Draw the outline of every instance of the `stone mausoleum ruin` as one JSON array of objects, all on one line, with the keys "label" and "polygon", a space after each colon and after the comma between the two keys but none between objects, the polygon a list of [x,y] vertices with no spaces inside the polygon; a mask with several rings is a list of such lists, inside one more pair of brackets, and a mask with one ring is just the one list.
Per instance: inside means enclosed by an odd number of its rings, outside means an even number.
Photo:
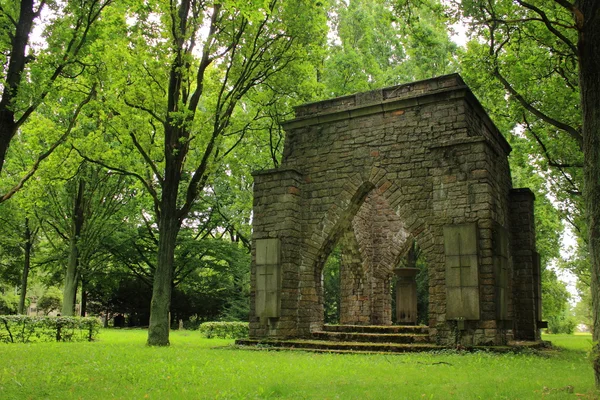
[{"label": "stone mausoleum ruin", "polygon": [[[397,266],[415,241],[425,258],[429,281],[429,340],[439,344],[456,344],[457,333],[463,345],[499,345],[513,339],[538,341],[541,316],[539,256],[536,252],[533,213],[534,196],[529,189],[513,189],[507,157],[512,150],[459,75],[455,74],[300,106],[296,110],[296,118],[282,125],[287,133],[281,168],[254,173],[254,195],[250,338],[307,338],[324,325],[322,267],[335,245],[341,249],[340,323],[347,325],[390,325],[392,321],[392,296],[396,296],[397,323],[415,323],[414,271]],[[395,278],[397,293],[391,293],[391,283]]]}]

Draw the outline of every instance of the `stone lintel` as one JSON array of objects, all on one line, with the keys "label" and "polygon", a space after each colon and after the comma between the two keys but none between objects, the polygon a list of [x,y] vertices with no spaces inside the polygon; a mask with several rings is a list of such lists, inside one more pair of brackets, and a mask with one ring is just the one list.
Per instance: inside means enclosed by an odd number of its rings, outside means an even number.
[{"label": "stone lintel", "polygon": [[484,142],[487,142],[487,139],[484,137],[471,137],[467,138],[461,138],[453,139],[441,142],[428,147],[428,150],[440,149],[441,148],[453,147],[468,144]]},{"label": "stone lintel", "polygon": [[313,115],[309,115],[293,119],[282,123],[281,125],[286,131],[303,127],[335,122],[348,119],[358,118],[380,113],[391,112],[401,109],[434,103],[447,100],[464,98],[466,93],[470,89],[465,85],[443,89],[432,92],[422,94],[418,96],[406,98],[385,100],[375,103],[349,107]]},{"label": "stone lintel", "polygon": [[424,94],[442,90],[443,89],[461,87],[465,86],[465,83],[458,73],[445,75],[404,84],[339,97],[305,104],[295,107],[295,112],[297,119],[305,117],[331,113],[337,111],[370,104],[379,103],[386,100],[396,100],[419,97]]}]

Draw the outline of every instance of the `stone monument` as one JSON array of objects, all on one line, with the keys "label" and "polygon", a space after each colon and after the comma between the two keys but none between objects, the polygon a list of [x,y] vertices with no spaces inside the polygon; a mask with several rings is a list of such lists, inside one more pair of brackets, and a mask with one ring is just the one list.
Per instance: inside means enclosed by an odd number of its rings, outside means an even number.
[{"label": "stone monument", "polygon": [[412,271],[396,271],[400,261],[415,240],[426,260],[429,280],[429,340],[442,344],[452,342],[458,332],[465,343],[495,345],[513,339],[538,340],[540,323],[539,257],[536,252],[533,213],[534,196],[529,189],[513,189],[507,157],[511,148],[458,74],[454,74],[296,107],[296,118],[283,124],[287,134],[281,168],[254,173],[253,243],[252,249],[250,334],[251,338],[304,338],[323,328],[323,302],[322,269],[327,258],[336,245],[341,249],[340,319],[342,324],[363,325],[388,325],[392,324],[391,281],[399,273],[397,298],[402,316],[398,322],[415,323]]}]

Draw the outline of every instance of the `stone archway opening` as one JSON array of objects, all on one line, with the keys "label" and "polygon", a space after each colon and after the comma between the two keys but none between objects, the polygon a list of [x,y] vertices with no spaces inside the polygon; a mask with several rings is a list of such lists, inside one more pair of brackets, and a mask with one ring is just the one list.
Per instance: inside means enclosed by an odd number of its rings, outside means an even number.
[{"label": "stone archway opening", "polygon": [[412,235],[407,230],[401,218],[392,208],[380,189],[369,183],[360,186],[343,219],[339,219],[322,249],[329,254],[320,254],[314,267],[319,296],[318,307],[322,308],[323,321],[315,329],[320,330],[323,324],[358,325],[428,325],[428,271],[423,252]]}]

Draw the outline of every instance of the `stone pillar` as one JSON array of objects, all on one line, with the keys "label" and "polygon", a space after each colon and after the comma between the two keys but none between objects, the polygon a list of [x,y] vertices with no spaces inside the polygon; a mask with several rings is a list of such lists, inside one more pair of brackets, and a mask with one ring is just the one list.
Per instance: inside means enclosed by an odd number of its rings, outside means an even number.
[{"label": "stone pillar", "polygon": [[366,325],[370,324],[370,302],[367,290],[368,286],[363,268],[363,263],[355,236],[353,230],[347,230],[341,240],[340,291],[340,324],[347,325]]},{"label": "stone pillar", "polygon": [[512,189],[510,193],[510,221],[512,238],[511,242],[513,259],[513,302],[514,338],[518,340],[540,340],[540,334],[537,324],[536,290],[537,284],[535,276],[535,255],[534,194],[528,189]]},{"label": "stone pillar", "polygon": [[396,324],[407,324],[412,325],[417,323],[417,293],[416,276],[418,272],[418,268],[398,268],[394,270],[396,277]]},{"label": "stone pillar", "polygon": [[372,276],[371,279],[371,325],[392,325],[391,314],[391,277]]},{"label": "stone pillar", "polygon": [[299,292],[299,250],[301,246],[300,228],[301,224],[301,197],[302,175],[293,169],[279,169],[254,173],[254,203],[252,246],[250,309],[250,337],[256,338],[267,337],[294,337],[298,335],[298,325],[297,316]]}]

